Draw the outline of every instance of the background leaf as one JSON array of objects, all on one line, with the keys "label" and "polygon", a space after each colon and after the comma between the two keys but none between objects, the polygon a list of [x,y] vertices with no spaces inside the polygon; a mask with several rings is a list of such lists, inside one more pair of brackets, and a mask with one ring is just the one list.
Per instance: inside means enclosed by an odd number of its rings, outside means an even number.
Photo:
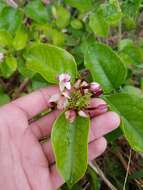
[{"label": "background leaf", "polygon": [[15,56],[14,58],[11,54],[10,56],[7,56],[4,61],[0,64],[0,71],[3,77],[8,78],[16,71],[17,67],[17,62],[15,58]]},{"label": "background leaf", "polygon": [[143,115],[142,117],[143,109],[143,100],[141,97],[133,95],[126,93],[118,93],[120,94],[116,94],[106,97],[107,102],[108,102],[111,107],[111,109],[118,112],[121,116],[122,122],[122,127],[121,125],[124,134],[132,148],[137,151],[142,151],[143,153]]},{"label": "background leaf", "polygon": [[11,46],[12,42],[12,37],[10,33],[5,30],[2,30],[1,28],[0,33],[0,46]]},{"label": "background leaf", "polygon": [[69,23],[70,16],[70,12],[62,6],[57,6],[52,8],[56,9],[55,10],[54,13],[55,11],[55,15],[54,15],[56,20],[56,24],[60,29],[61,27],[61,29],[66,27]]},{"label": "background leaf", "polygon": [[91,74],[92,74],[93,80],[99,82],[102,86],[104,91],[106,92],[110,92],[114,89],[118,87],[125,82],[126,74],[126,68],[121,60],[117,55],[110,47],[100,43],[93,43],[89,45],[88,48],[87,52],[85,54],[85,64],[86,68],[90,70]]},{"label": "background leaf", "polygon": [[65,3],[69,4],[71,6],[80,10],[81,11],[85,11],[89,10],[92,6],[92,0],[82,0],[82,3],[81,0],[65,0]]},{"label": "background leaf", "polygon": [[100,182],[98,177],[95,171],[89,166],[88,165],[87,176],[89,181],[91,185],[91,190],[100,190]]},{"label": "background leaf", "polygon": [[9,102],[10,100],[10,98],[7,94],[0,90],[0,106],[1,106]]},{"label": "background leaf", "polygon": [[[84,174],[87,168],[87,155],[88,137],[89,123],[89,119],[87,118],[83,118],[78,116],[74,122],[73,123],[69,123],[69,121],[65,119],[65,116],[63,112],[56,121],[53,127],[52,134],[52,142],[55,155],[56,159],[57,166],[60,172],[69,186],[73,186]],[[62,139],[61,137],[62,134]]]},{"label": "background leaf", "polygon": [[17,29],[22,23],[22,13],[17,9],[16,9],[9,7],[5,7],[0,14],[0,29],[5,29],[7,31],[14,33]]},{"label": "background leaf", "polygon": [[108,22],[107,24],[105,17],[104,19],[104,14],[102,9],[97,9],[96,11],[92,13],[89,19],[89,25],[92,30],[96,35],[103,36],[103,37],[108,35],[109,29],[109,27]]},{"label": "background leaf", "polygon": [[43,3],[39,0],[35,0],[30,2],[29,2],[25,8],[25,12],[26,16],[30,18],[39,23],[43,23],[48,21],[48,13],[46,8]]},{"label": "background leaf", "polygon": [[65,50],[52,45],[44,44],[37,44],[28,49],[28,51],[25,55],[25,56],[27,63],[27,67],[33,71],[38,73],[42,75],[47,81],[52,83],[56,83],[58,82],[57,78],[59,74],[64,73],[68,73],[71,75],[72,79],[73,80],[74,80],[77,74],[77,70],[75,61],[72,55],[70,54]]},{"label": "background leaf", "polygon": [[23,49],[26,45],[28,38],[28,36],[24,28],[22,27],[20,28],[16,31],[16,35],[13,41],[13,45],[15,49],[15,50],[19,50]]}]

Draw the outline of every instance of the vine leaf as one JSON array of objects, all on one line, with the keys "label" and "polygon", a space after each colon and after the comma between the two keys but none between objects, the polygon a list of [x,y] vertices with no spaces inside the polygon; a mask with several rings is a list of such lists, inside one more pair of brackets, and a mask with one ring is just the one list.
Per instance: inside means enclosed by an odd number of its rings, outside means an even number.
[{"label": "vine leaf", "polygon": [[66,114],[62,113],[55,122],[53,127],[52,134],[52,138],[51,136],[53,148],[55,155],[57,167],[59,170],[65,181],[68,185],[70,187],[71,187],[84,175],[87,168],[87,156],[88,138],[89,124],[89,119],[78,116],[77,117],[73,123],[69,123],[69,121],[65,119],[65,115]]}]

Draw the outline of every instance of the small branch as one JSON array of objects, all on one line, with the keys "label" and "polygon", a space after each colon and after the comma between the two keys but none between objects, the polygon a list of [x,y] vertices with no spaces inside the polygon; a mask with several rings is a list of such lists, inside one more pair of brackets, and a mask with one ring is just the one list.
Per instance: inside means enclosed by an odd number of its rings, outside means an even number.
[{"label": "small branch", "polygon": [[20,86],[16,91],[14,96],[13,99],[15,99],[19,97],[21,92],[23,92],[23,91],[26,87],[30,81],[30,79],[29,78],[25,78],[23,82],[22,82]]},{"label": "small branch", "polygon": [[99,167],[96,162],[95,164],[94,162],[94,164],[91,162],[89,162],[89,166],[97,173],[107,186],[112,190],[117,190],[117,188],[113,186],[111,182],[108,180],[103,172]]},{"label": "small branch", "polygon": [[126,174],[123,187],[123,190],[126,190],[126,185],[129,173],[130,173],[130,166],[132,153],[132,150],[130,148],[129,158],[127,168]]}]

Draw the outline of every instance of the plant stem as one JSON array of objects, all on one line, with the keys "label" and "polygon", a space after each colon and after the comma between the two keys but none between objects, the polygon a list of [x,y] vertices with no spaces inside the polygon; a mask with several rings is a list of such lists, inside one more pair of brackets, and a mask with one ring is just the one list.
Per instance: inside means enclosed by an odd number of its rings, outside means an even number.
[{"label": "plant stem", "polygon": [[130,148],[129,158],[127,168],[126,174],[123,187],[123,190],[126,190],[126,185],[129,173],[130,169],[131,158],[132,154],[132,150]]},{"label": "plant stem", "polygon": [[30,79],[29,78],[25,78],[23,82],[22,82],[20,86],[15,93],[14,97],[12,98],[15,99],[19,97],[21,92],[23,92],[23,91],[30,81]]},{"label": "plant stem", "polygon": [[117,188],[113,186],[111,182],[108,180],[103,172],[99,167],[95,161],[94,164],[91,162],[89,162],[89,166],[97,173],[107,186],[112,190],[117,190]]}]

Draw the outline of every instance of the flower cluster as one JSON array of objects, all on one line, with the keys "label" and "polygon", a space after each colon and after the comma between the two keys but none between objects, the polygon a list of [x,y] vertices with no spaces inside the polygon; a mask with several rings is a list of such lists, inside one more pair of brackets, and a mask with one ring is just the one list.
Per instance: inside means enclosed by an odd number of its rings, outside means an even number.
[{"label": "flower cluster", "polygon": [[102,104],[96,107],[91,105],[91,102],[92,98],[97,97],[99,97],[102,93],[102,89],[99,83],[95,82],[89,83],[86,81],[82,79],[77,79],[73,86],[71,86],[71,77],[69,74],[65,73],[58,76],[59,85],[60,93],[50,96],[49,103],[51,106],[56,105],[57,109],[66,111],[65,112],[65,117],[72,123],[75,119],[77,115],[81,116],[82,117],[88,117],[90,116],[91,118],[95,116],[103,113],[107,111],[108,109],[106,104]]}]

